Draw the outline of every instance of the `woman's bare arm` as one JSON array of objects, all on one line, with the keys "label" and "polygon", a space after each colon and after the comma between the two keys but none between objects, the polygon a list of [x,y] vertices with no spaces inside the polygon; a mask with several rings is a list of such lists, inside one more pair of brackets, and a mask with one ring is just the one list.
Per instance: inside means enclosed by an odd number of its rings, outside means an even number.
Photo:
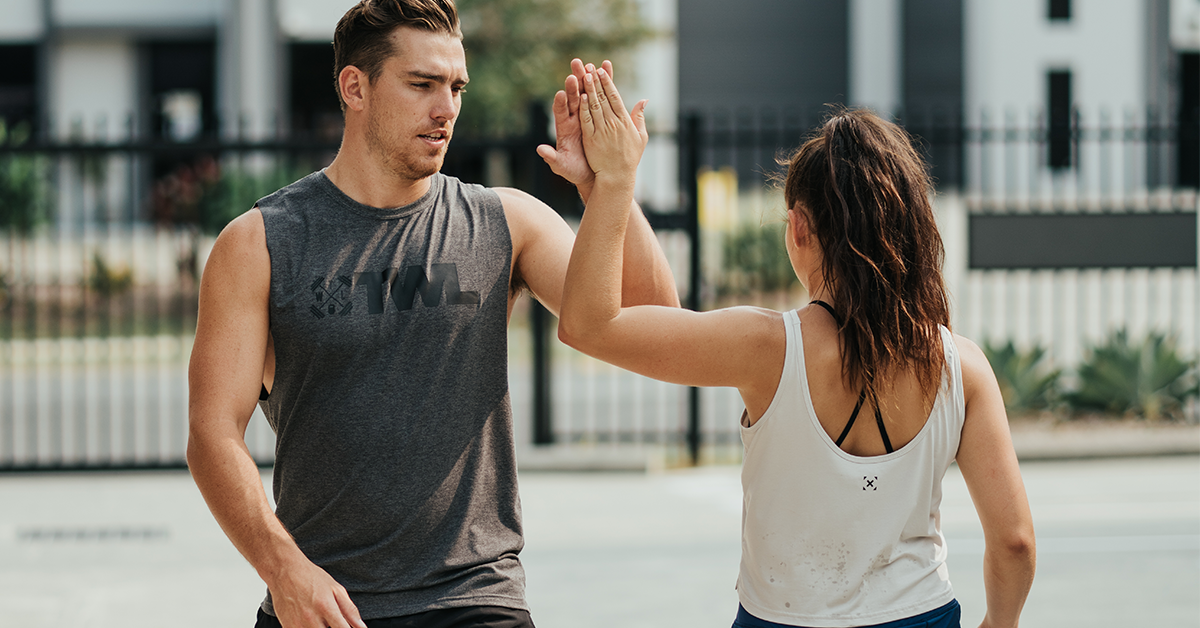
[{"label": "woman's bare arm", "polygon": [[955,335],[961,357],[966,414],[957,460],[982,524],[985,538],[984,575],[987,609],[981,628],[1008,628],[1017,626],[1020,614],[1033,581],[1036,561],[1035,538],[1031,512],[1013,447],[1004,405],[994,374],[983,352],[973,342]]},{"label": "woman's bare arm", "polygon": [[580,115],[588,160],[595,173],[595,183],[575,241],[564,286],[559,336],[564,342],[584,352],[621,367],[661,380],[692,385],[733,386],[740,389],[752,415],[762,413],[773,394],[782,368],[784,347],[782,317],[778,313],[754,308],[738,308],[701,313],[673,308],[650,306],[622,307],[622,279],[625,272],[623,254],[637,166],[646,138],[640,102],[630,117],[607,73],[602,71],[584,76],[585,97],[581,97]]}]

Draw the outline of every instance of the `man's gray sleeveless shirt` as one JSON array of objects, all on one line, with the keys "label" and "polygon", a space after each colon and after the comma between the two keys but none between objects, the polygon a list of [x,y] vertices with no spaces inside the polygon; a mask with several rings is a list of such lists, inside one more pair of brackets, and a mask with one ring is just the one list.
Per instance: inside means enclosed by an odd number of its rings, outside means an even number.
[{"label": "man's gray sleeveless shirt", "polygon": [[[517,556],[523,545],[507,374],[507,312],[512,244],[501,202],[495,192],[438,174],[432,177],[430,191],[413,205],[382,210],[354,202],[319,171],[259,201],[271,263],[270,326],[276,359],[274,386],[261,406],[277,436],[273,491],[278,515],[305,554],[347,588],[364,618],[400,616],[440,608],[487,605],[524,609],[524,573]],[[262,608],[273,615],[269,594]]]}]

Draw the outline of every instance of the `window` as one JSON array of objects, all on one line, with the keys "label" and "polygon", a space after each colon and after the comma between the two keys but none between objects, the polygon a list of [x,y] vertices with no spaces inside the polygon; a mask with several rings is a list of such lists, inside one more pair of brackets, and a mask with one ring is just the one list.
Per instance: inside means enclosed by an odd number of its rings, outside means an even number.
[{"label": "window", "polygon": [[343,118],[335,86],[333,49],[330,43],[294,43],[289,45],[289,107],[292,133],[297,136],[325,140],[336,140],[341,137]]},{"label": "window", "polygon": [[1048,149],[1048,166],[1053,169],[1064,169],[1072,166],[1072,136],[1071,138],[1072,116],[1071,72],[1067,70],[1055,70],[1048,73],[1047,139]]},{"label": "window", "polygon": [[1048,0],[1048,18],[1051,20],[1071,20],[1071,0]]},{"label": "window", "polygon": [[1180,54],[1180,106],[1178,114],[1178,130],[1179,136],[1177,141],[1178,159],[1178,182],[1180,186],[1196,188],[1200,186],[1200,53],[1190,52]]},{"label": "window", "polygon": [[37,58],[36,46],[30,45],[0,45],[0,121],[8,127],[15,127],[22,124],[29,125],[27,132],[32,132],[37,118],[37,82],[36,78]]}]

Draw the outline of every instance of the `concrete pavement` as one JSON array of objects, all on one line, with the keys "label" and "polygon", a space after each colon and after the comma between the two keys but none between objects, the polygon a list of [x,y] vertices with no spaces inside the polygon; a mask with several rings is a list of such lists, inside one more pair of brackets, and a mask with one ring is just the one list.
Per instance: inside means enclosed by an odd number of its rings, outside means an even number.
[{"label": "concrete pavement", "polygon": [[[264,586],[222,535],[186,472],[0,475],[0,626],[95,628],[250,626]],[[736,605],[735,581],[739,557],[740,487],[738,466],[727,465],[644,473],[601,473],[523,472],[520,477],[528,544],[522,555],[528,574],[528,597],[539,628],[684,627],[728,627]],[[1021,625],[1029,628],[1146,626],[1200,628],[1200,455],[1024,462],[1022,466],[1039,532],[1039,573]],[[960,476],[953,470],[946,479],[942,521],[950,546],[951,577],[964,608],[964,626],[976,626],[983,612],[981,531]]]}]

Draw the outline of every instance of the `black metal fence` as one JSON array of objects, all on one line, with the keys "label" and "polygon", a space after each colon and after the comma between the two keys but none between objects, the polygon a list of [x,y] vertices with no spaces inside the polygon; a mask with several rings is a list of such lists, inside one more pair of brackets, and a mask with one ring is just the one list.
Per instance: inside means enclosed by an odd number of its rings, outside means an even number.
[{"label": "black metal fence", "polygon": [[[84,143],[14,142],[11,134],[0,146],[0,470],[181,466],[186,438],[186,364],[194,331],[199,274],[216,230],[263,195],[329,162],[338,145],[310,140]],[[1179,220],[1195,225],[1198,131],[1185,117],[1087,121],[1077,113],[1064,135],[1035,116],[1021,124],[1009,117],[996,124],[984,116],[967,125],[957,116],[912,117],[909,126],[931,161],[942,188],[937,201],[947,245],[947,277],[955,296],[955,325],[969,336],[1053,345],[1060,367],[1076,361],[1088,341],[1118,328],[1163,329],[1178,336],[1194,356],[1200,339],[1195,230],[1180,236]],[[685,116],[673,132],[658,133],[651,139],[664,161],[674,162],[679,177],[652,182],[670,188],[666,202],[645,207],[672,261],[686,306],[695,310],[751,298],[781,308],[800,304],[795,286],[770,219],[784,207],[769,182],[781,150],[796,147],[818,120],[766,111]],[[551,315],[532,303],[526,321],[514,321],[513,398],[526,443],[665,444],[696,461],[705,445],[736,445],[740,402],[734,390],[690,389],[653,382],[576,355],[556,342]],[[525,188],[572,220],[583,209],[572,187],[548,171],[534,151],[548,127],[544,111],[533,109],[530,136],[494,141],[454,140],[443,170],[465,180]],[[1064,217],[1110,220],[1118,236],[1132,228],[1117,223],[1132,220],[1150,231],[1171,221],[1172,265],[1120,258],[1135,247],[1111,245],[1111,263],[1079,255],[1046,267],[1021,261],[1036,258],[1036,236]],[[1095,258],[1087,230],[1067,225],[1043,247],[1051,254],[1075,248]],[[263,464],[273,457],[274,436],[257,418],[246,436],[252,452]],[[1161,253],[1165,247],[1142,244],[1144,250]],[[1104,305],[1102,318],[1088,309]]]}]

